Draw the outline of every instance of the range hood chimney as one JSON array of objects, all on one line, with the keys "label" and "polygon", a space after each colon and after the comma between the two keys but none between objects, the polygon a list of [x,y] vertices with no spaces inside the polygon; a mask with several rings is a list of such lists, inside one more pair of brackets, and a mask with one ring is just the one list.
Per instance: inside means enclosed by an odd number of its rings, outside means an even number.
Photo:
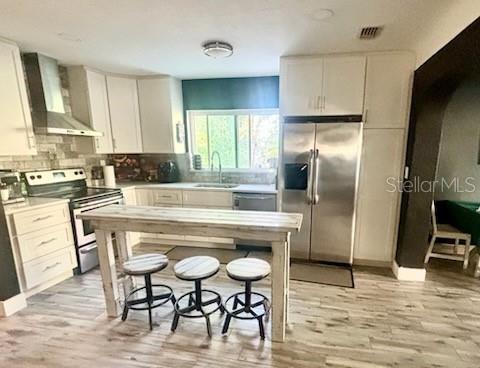
[{"label": "range hood chimney", "polygon": [[57,61],[55,59],[36,53],[25,53],[23,57],[27,76],[32,107],[32,120],[35,132],[43,134],[57,134],[87,136],[102,136],[103,134],[95,131],[90,127],[83,123],[66,114],[63,99]]}]

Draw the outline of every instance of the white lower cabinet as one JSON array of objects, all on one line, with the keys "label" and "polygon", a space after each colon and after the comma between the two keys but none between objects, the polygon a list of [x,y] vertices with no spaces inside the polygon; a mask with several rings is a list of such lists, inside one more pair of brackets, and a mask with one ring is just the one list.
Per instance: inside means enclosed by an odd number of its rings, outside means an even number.
[{"label": "white lower cabinet", "polygon": [[66,248],[67,249],[62,249],[48,255],[43,256],[29,262],[23,264],[25,280],[25,285],[27,289],[31,289],[49,281],[65,273],[71,273],[73,264],[76,264],[76,255],[74,250]]},{"label": "white lower cabinet", "polygon": [[73,269],[77,267],[77,262],[69,210],[67,202],[39,208],[27,209],[7,215],[8,228],[14,254],[16,267],[22,290],[28,297],[59,282],[73,275]]},{"label": "white lower cabinet", "polygon": [[53,252],[60,250],[65,247],[65,244],[73,244],[73,238],[71,223],[63,223],[61,224],[52,226],[39,231],[32,232],[22,235],[17,235],[18,244],[22,262],[28,262]]},{"label": "white lower cabinet", "polygon": [[401,129],[365,129],[362,152],[356,218],[356,230],[354,254],[354,263],[361,263],[365,261],[375,264],[389,263],[393,260],[398,224],[401,193],[397,190],[398,182],[402,177],[404,164],[405,131]]},{"label": "white lower cabinet", "polygon": [[228,209],[232,209],[233,203],[232,194],[231,192],[199,190],[183,190],[182,196],[183,198],[183,207],[195,207],[206,208],[210,207]]}]

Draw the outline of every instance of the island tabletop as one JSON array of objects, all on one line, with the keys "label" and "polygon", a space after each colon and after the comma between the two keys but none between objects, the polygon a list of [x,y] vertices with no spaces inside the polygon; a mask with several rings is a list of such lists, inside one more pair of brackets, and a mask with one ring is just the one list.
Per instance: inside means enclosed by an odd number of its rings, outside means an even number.
[{"label": "island tabletop", "polygon": [[[108,316],[117,317],[121,310],[116,267],[111,233],[115,232],[116,243],[120,262],[126,261],[132,254],[131,247],[127,240],[126,232],[144,232],[165,234],[219,237],[257,241],[268,241],[272,247],[272,273],[271,277],[272,291],[272,340],[282,342],[285,338],[285,331],[288,318],[290,238],[290,233],[299,231],[302,223],[302,215],[293,213],[225,210],[190,208],[173,208],[137,206],[111,205],[79,214],[77,218],[90,221],[96,235],[100,266]],[[133,287],[134,279],[124,279],[124,290],[128,292]]]}]

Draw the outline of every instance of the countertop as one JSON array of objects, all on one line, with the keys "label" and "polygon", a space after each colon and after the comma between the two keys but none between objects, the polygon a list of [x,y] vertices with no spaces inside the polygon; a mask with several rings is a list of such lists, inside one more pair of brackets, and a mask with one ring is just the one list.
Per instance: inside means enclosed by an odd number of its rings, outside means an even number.
[{"label": "countertop", "polygon": [[58,204],[66,203],[70,202],[66,199],[52,198],[28,197],[24,200],[26,201],[16,203],[8,204],[4,205],[5,214],[8,215],[15,213],[26,211],[39,208],[46,207]]},{"label": "countertop", "polygon": [[136,188],[169,189],[192,190],[196,190],[200,191],[204,190],[213,191],[232,192],[251,193],[272,194],[276,194],[277,190],[274,184],[269,185],[265,184],[240,184],[233,188],[200,187],[197,186],[200,184],[210,184],[208,183],[178,182],[179,183],[165,183],[143,182],[117,182],[116,187],[121,189]]},{"label": "countertop", "polygon": [[151,226],[156,224],[178,226],[189,226],[197,230],[208,233],[210,227],[229,230],[244,230],[252,232],[258,231],[277,232],[296,232],[300,230],[302,222],[302,214],[295,213],[275,212],[241,211],[209,209],[189,208],[170,208],[143,206],[110,205],[82,213],[76,216],[82,219],[95,221],[110,222],[127,221],[130,226],[136,226],[144,224]]}]

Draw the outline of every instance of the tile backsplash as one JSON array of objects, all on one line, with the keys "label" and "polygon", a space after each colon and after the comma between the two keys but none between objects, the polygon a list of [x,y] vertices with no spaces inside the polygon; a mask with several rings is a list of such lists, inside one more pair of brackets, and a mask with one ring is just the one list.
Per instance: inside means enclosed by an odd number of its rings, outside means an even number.
[{"label": "tile backsplash", "polygon": [[[191,170],[190,159],[189,154],[131,154],[129,155],[109,155],[109,162],[114,161],[131,162],[131,169],[125,168],[116,169],[117,178],[121,180],[129,176],[131,180],[145,180],[150,176],[149,172],[155,171],[159,163],[168,160],[174,161],[177,165],[179,172],[181,181],[186,182],[214,182],[218,181],[218,171],[203,170],[199,171]],[[274,184],[276,180],[276,173],[273,171],[257,172],[259,171],[231,171],[225,170],[222,173],[223,182],[227,183],[250,184]]]},{"label": "tile backsplash", "polygon": [[50,135],[36,134],[37,155],[25,156],[0,156],[0,169],[12,169],[21,171],[77,167],[81,167],[85,169],[88,178],[90,178],[91,170],[91,166],[100,165],[100,160],[107,160],[107,155],[85,154],[78,153],[76,149],[76,142],[78,138],[74,136],[62,135]]}]

